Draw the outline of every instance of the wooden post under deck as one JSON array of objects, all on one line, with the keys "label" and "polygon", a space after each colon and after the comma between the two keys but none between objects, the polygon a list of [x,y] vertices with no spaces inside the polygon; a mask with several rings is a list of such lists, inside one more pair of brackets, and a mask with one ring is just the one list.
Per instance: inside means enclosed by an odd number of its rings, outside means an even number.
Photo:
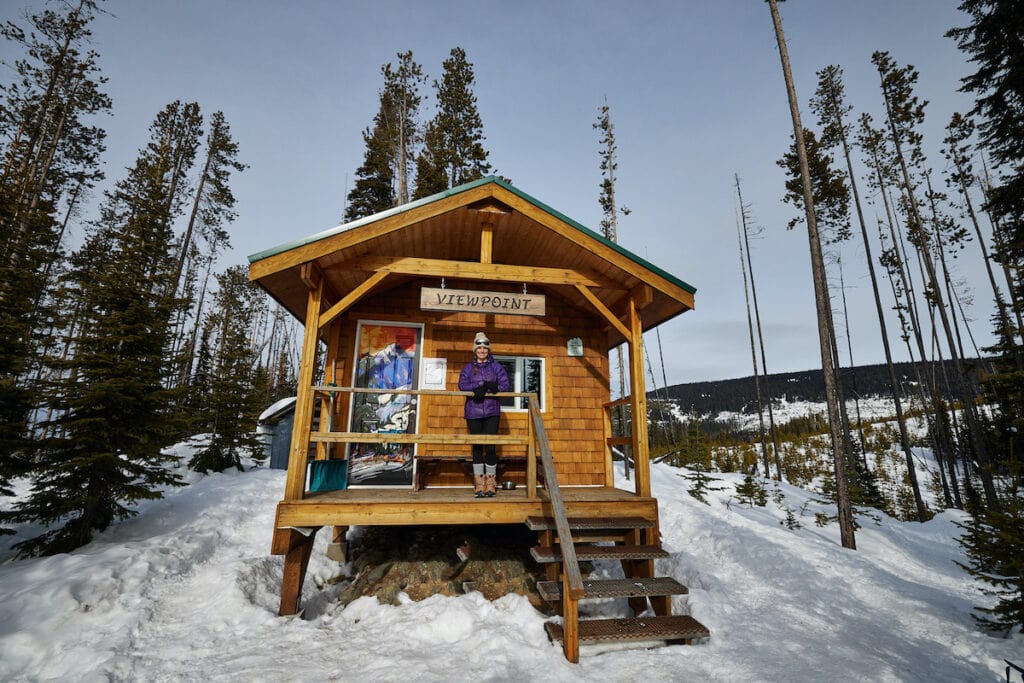
[{"label": "wooden post under deck", "polygon": [[[303,530],[291,529],[287,530],[287,549],[284,566],[279,611],[279,616],[290,616],[298,613],[301,595],[301,590],[316,536],[319,526]],[[302,531],[309,531],[308,535]]]}]

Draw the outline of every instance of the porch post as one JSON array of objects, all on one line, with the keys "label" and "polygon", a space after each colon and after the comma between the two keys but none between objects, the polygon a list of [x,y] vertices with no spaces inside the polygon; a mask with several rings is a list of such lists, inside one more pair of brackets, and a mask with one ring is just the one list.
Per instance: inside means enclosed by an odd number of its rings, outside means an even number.
[{"label": "porch post", "polygon": [[646,391],[644,377],[642,323],[639,315],[635,296],[630,296],[628,306],[628,319],[630,335],[629,342],[629,356],[631,395],[633,453],[634,459],[636,492],[638,496],[651,496],[651,488],[649,458]]},{"label": "porch post", "polygon": [[306,473],[313,402],[313,377],[319,330],[318,322],[320,313],[323,288],[323,279],[317,271],[310,283],[310,288],[308,293],[304,336],[301,360],[297,381],[297,393],[284,500],[302,500],[306,484]]}]

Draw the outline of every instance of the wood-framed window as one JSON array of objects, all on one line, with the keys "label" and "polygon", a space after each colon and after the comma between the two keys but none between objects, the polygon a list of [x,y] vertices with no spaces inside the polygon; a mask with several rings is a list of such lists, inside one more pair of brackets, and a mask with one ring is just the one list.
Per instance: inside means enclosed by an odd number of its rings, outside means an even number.
[{"label": "wood-framed window", "polygon": [[[495,355],[494,357],[505,369],[511,385],[511,391],[516,392],[536,393],[539,397],[541,411],[545,411],[545,376],[544,359],[540,357],[518,356],[503,356]],[[508,397],[500,399],[503,412],[518,412],[527,410],[527,399],[523,397]]]}]

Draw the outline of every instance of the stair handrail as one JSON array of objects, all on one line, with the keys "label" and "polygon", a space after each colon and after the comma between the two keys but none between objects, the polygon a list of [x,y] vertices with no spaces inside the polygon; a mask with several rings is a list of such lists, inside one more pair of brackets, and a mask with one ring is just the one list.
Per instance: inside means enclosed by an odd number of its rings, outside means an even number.
[{"label": "stair handrail", "polygon": [[554,464],[543,421],[535,396],[531,396],[528,400],[530,416],[544,471],[544,479],[558,535],[564,575],[568,586],[568,595],[573,600],[581,600],[584,596],[584,588],[571,532],[556,475]]}]

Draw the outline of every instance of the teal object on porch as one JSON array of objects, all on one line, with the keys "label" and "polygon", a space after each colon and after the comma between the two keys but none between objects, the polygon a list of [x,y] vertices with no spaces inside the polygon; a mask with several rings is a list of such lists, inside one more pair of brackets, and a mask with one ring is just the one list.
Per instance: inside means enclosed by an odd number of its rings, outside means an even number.
[{"label": "teal object on porch", "polygon": [[310,464],[310,492],[321,492],[347,489],[348,459],[333,459],[331,460],[313,460]]}]

